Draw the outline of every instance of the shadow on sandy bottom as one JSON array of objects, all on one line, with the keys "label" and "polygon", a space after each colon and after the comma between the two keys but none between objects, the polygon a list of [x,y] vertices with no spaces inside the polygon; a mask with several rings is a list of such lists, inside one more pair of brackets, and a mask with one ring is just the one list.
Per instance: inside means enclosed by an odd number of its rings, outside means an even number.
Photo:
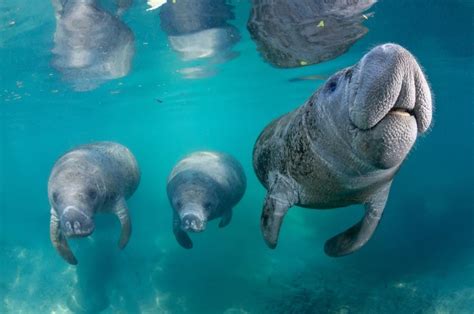
[{"label": "shadow on sandy bottom", "polygon": [[[271,282],[267,288],[267,303],[262,309],[261,313],[337,313],[341,314],[358,313],[454,313],[471,313],[474,308],[474,289],[472,285],[459,286],[457,278],[416,277],[402,278],[398,281],[372,276],[347,269],[330,269],[322,267],[318,267],[319,274],[305,270],[288,280]],[[471,268],[471,276],[474,276],[474,268]]]}]

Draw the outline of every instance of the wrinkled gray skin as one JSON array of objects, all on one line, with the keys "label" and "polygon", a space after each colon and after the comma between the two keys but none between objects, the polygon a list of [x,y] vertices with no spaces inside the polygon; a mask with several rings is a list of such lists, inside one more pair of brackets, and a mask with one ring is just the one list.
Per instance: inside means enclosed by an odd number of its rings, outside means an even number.
[{"label": "wrinkled gray skin", "polygon": [[51,208],[50,237],[53,245],[62,257],[69,263],[75,265],[77,261],[67,243],[67,238],[86,237],[94,231],[94,225],[93,218],[96,213],[113,213],[119,218],[121,225],[121,234],[118,247],[124,248],[128,242],[131,232],[131,224],[126,201],[135,191],[140,181],[140,173],[137,162],[131,152],[125,147],[117,143],[109,142],[98,142],[91,144],[80,146],[64,154],[55,164],[51,172],[48,184],[48,195]]},{"label": "wrinkled gray skin", "polygon": [[[274,66],[283,68],[303,66],[318,63],[332,59],[346,52],[355,42],[366,34],[368,30],[361,24],[370,14],[363,15],[364,11],[368,10],[377,0],[301,0],[297,1],[279,0],[252,0],[252,10],[247,25],[248,29],[260,52],[265,60]],[[318,26],[321,21],[325,22],[324,27]]]},{"label": "wrinkled gray skin", "polygon": [[[234,19],[233,7],[224,0],[181,0],[173,3],[169,0],[160,9],[161,28],[166,32],[170,44],[173,49],[180,54],[181,58],[185,61],[199,60],[205,58],[209,59],[213,63],[223,63],[237,56],[237,53],[231,51],[232,47],[240,40],[240,35],[236,27],[228,23],[228,21]],[[197,66],[180,71],[188,78],[200,78],[213,71],[203,66]]]},{"label": "wrinkled gray skin", "polygon": [[[125,76],[130,70],[132,58],[134,54],[134,36],[131,30],[115,16],[99,6],[98,2],[94,0],[52,0],[56,15],[56,30],[54,36],[54,47],[52,51],[54,56],[52,64],[63,76],[66,81],[71,83],[74,89],[78,91],[86,91],[94,89],[107,80],[115,79]],[[121,14],[128,6],[130,1],[117,1],[117,14]]]},{"label": "wrinkled gray skin", "polygon": [[383,213],[393,178],[418,137],[429,128],[432,117],[432,103],[430,89],[421,69],[414,57],[402,47],[394,44],[385,44],[372,49],[358,63],[335,74],[300,107],[274,121],[263,130],[254,147],[253,162],[255,171],[259,179],[268,190],[261,218],[261,227],[265,241],[271,249],[276,247],[280,228],[287,210],[294,205],[310,208],[327,209],[359,204],[365,205],[365,214],[361,221],[349,229],[326,242],[325,251],[329,256],[342,256],[353,252],[362,246],[370,239]]},{"label": "wrinkled gray skin", "polygon": [[203,232],[208,221],[221,217],[219,227],[224,227],[230,223],[232,216],[232,208],[241,200],[246,188],[246,178],[242,167],[239,162],[229,155],[215,152],[196,152],[182,159],[173,169],[168,179],[167,189],[168,197],[173,208],[173,231],[179,244],[188,249],[192,248],[193,244],[187,232]]}]

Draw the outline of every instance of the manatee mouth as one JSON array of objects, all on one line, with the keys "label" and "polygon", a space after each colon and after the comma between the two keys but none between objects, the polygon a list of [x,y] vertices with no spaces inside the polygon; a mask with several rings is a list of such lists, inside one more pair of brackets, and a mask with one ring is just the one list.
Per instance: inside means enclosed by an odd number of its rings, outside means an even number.
[{"label": "manatee mouth", "polygon": [[205,230],[205,222],[203,218],[198,216],[198,215],[192,213],[188,213],[188,214],[183,215],[182,219],[181,228],[184,231],[189,232],[193,232],[197,233],[201,232]]},{"label": "manatee mouth", "polygon": [[431,122],[432,110],[431,92],[423,73],[414,57],[402,47],[394,44],[386,44],[374,48],[362,58],[355,68],[351,83],[352,91],[349,109],[349,116],[354,126],[361,130],[370,130],[374,128],[385,119],[396,119],[403,123],[408,122],[413,126],[411,122],[415,119],[418,134],[424,133],[428,129]]},{"label": "manatee mouth", "polygon": [[415,114],[414,110],[407,109],[403,108],[392,108],[389,112],[388,114],[390,114],[402,117],[411,117],[409,116],[415,117]]},{"label": "manatee mouth", "polygon": [[75,238],[84,237],[88,236],[93,233],[94,229],[94,224],[92,219],[84,213],[75,207],[69,206],[65,208],[63,213],[60,218],[61,224],[61,230],[66,237],[71,238]]},{"label": "manatee mouth", "polygon": [[383,116],[379,119],[375,121],[373,121],[374,123],[370,125],[361,125],[352,121],[351,121],[354,126],[358,129],[364,131],[369,131],[374,129],[384,120],[391,117],[392,118],[405,119],[410,118],[415,119],[416,123],[418,124],[419,119],[417,114],[416,109],[412,109],[397,107],[393,107]]},{"label": "manatee mouth", "polygon": [[76,238],[85,237],[90,235],[93,233],[94,229],[93,227],[84,227],[77,221],[76,221],[72,223],[68,221],[63,225],[66,226],[62,228],[64,235],[69,238]]}]

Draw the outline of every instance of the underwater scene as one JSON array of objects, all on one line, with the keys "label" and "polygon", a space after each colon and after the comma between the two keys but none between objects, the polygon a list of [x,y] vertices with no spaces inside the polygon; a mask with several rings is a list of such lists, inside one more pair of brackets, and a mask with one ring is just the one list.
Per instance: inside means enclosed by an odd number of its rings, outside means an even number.
[{"label": "underwater scene", "polygon": [[45,314],[82,313],[212,313],[235,314],[260,313],[433,313],[474,314],[474,0],[0,0],[0,313]]}]

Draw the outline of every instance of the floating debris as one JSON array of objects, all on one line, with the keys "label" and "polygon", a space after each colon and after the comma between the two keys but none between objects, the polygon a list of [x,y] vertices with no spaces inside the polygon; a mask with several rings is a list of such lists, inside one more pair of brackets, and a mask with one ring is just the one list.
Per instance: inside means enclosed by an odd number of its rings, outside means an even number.
[{"label": "floating debris", "polygon": [[317,26],[318,27],[324,27],[325,25],[324,20],[321,20]]}]

